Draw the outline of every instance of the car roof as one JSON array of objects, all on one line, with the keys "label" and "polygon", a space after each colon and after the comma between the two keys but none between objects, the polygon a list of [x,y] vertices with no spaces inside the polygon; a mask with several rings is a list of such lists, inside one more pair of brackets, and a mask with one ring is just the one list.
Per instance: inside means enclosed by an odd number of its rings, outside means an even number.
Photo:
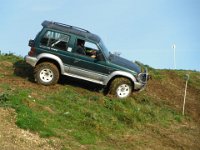
[{"label": "car roof", "polygon": [[44,20],[46,21],[43,21],[42,26],[47,28],[59,30],[61,31],[70,33],[75,34],[84,38],[86,38],[93,41],[98,42],[101,40],[100,37],[92,33],[87,30],[77,27],[69,25],[56,22],[48,21]]}]

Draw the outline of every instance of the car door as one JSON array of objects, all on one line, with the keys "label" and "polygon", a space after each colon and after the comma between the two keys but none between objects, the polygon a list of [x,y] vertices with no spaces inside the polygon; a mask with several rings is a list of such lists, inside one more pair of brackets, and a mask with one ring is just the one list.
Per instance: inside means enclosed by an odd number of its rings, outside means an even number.
[{"label": "car door", "polygon": [[[85,55],[79,54],[75,52],[74,55],[72,64],[70,67],[69,72],[78,78],[81,78],[90,81],[98,83],[103,84],[103,81],[105,81],[109,73],[107,66],[107,62],[104,60],[99,60],[96,58],[94,58],[90,55]],[[88,52],[86,51],[96,51],[96,53],[100,53],[101,51],[97,44],[94,43],[89,41],[86,41],[85,44],[85,49],[87,54]]]}]

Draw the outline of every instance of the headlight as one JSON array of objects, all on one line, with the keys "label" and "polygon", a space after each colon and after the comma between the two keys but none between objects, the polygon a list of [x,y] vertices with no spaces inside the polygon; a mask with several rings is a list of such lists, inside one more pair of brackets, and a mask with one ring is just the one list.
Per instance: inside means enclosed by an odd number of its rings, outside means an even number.
[{"label": "headlight", "polygon": [[139,82],[143,83],[143,84],[147,83],[148,77],[148,71],[146,67],[145,70],[145,71],[141,73],[139,73],[137,78]]}]

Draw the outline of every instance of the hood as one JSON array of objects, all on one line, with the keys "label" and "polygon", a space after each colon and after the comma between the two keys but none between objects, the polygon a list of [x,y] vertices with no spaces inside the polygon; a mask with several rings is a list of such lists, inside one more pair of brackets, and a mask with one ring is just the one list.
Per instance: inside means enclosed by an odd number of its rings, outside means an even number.
[{"label": "hood", "polygon": [[136,72],[139,73],[141,72],[141,68],[136,64],[124,58],[111,54],[110,57],[110,62],[119,66],[121,66],[127,68]]}]

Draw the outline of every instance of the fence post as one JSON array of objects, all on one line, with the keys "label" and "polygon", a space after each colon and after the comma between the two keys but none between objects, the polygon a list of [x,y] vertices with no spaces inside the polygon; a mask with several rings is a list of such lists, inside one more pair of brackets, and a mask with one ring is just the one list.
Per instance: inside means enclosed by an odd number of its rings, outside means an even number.
[{"label": "fence post", "polygon": [[185,80],[186,78],[185,91],[184,97],[183,106],[182,115],[184,115],[185,111],[185,104],[186,100],[187,86],[189,78],[189,74],[186,74],[185,78],[186,76]]}]

